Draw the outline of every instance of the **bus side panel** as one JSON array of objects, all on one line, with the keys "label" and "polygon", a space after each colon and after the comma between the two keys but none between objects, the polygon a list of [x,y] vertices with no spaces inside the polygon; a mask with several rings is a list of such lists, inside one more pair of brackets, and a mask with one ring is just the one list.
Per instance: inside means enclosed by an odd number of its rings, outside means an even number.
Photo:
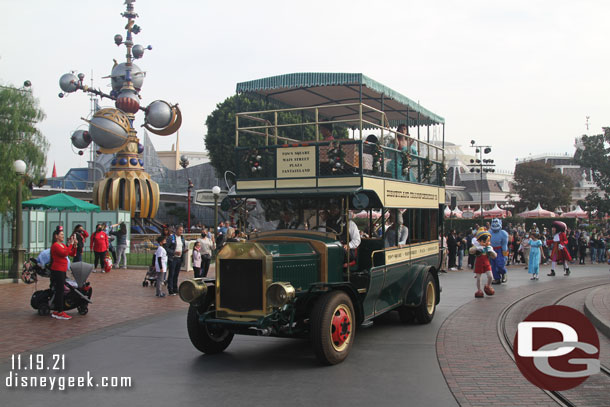
[{"label": "bus side panel", "polygon": [[371,269],[370,274],[371,276],[366,296],[364,300],[363,305],[365,319],[371,318],[374,316],[375,308],[375,304],[380,294],[383,287],[384,278],[385,274],[385,266],[382,266]]},{"label": "bus side panel", "polygon": [[409,262],[404,262],[402,263],[388,267],[384,284],[379,300],[376,306],[376,313],[388,311],[388,309],[403,302],[404,293],[411,287],[417,277],[416,270],[412,268]]}]

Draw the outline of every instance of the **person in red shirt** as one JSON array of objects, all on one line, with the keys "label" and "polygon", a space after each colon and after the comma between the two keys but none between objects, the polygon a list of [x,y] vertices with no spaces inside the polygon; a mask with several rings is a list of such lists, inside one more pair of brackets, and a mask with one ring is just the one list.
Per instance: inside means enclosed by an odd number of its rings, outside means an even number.
[{"label": "person in red shirt", "polygon": [[55,311],[51,313],[52,317],[57,319],[68,320],[72,318],[63,311],[64,303],[64,289],[66,274],[68,267],[68,256],[74,256],[76,253],[76,240],[73,235],[68,240],[67,245],[63,243],[64,239],[63,226],[58,226],[53,233],[51,251],[52,264],[51,265],[51,284],[55,289]]},{"label": "person in red shirt", "polygon": [[93,272],[95,272],[99,261],[101,272],[104,272],[104,261],[105,255],[108,249],[109,244],[108,235],[104,231],[102,225],[98,224],[96,230],[93,234],[91,238],[90,245],[91,250],[94,251],[95,257],[94,264],[94,268]]}]

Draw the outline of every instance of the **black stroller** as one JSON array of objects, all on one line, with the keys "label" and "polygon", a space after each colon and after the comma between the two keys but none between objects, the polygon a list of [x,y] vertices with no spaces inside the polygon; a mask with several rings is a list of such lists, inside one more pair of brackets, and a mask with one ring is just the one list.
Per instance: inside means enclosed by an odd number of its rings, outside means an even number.
[{"label": "black stroller", "polygon": [[[93,265],[82,262],[71,263],[70,267],[74,280],[67,278],[64,287],[64,310],[78,309],[79,314],[84,315],[88,313],[88,306],[91,302],[92,290],[90,283],[86,281],[93,269]],[[38,315],[49,315],[54,308],[55,289],[52,287],[45,290],[39,290],[34,292],[31,298],[31,306],[38,311]],[[37,275],[43,277],[50,277],[50,271],[46,266],[42,266],[37,263],[35,259],[30,259],[30,265],[29,270],[31,274]]]}]

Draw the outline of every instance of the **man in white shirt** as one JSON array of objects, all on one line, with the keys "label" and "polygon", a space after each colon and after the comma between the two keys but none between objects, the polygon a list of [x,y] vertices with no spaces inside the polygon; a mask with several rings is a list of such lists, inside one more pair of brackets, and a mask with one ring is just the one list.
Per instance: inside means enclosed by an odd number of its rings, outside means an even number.
[{"label": "man in white shirt", "polygon": [[345,262],[347,262],[348,250],[349,252],[349,257],[350,261],[356,258],[356,250],[359,246],[361,242],[360,234],[357,225],[352,220],[348,220],[347,225],[347,229],[343,218],[344,218],[341,213],[341,209],[336,203],[330,206],[330,216],[326,223],[327,226],[337,232],[338,238],[342,243],[345,253]]}]

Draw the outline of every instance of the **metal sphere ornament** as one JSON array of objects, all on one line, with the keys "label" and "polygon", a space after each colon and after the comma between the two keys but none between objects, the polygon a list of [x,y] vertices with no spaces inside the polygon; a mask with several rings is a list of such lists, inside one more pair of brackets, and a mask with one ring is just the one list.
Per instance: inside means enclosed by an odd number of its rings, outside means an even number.
[{"label": "metal sphere ornament", "polygon": [[131,158],[130,160],[130,164],[134,166],[136,166],[138,164],[138,160],[135,158]]},{"label": "metal sphere ornament", "polygon": [[112,158],[111,165],[113,165],[113,166],[117,164],[117,160],[115,157],[113,160]]},{"label": "metal sphere ornament", "polygon": [[71,137],[71,141],[73,146],[79,149],[83,149],[88,147],[91,143],[92,139],[88,131],[84,130],[78,130],[73,133]]},{"label": "metal sphere ornament", "polygon": [[171,122],[173,115],[172,109],[170,105],[166,101],[158,100],[153,102],[146,108],[146,112],[145,119],[147,123],[156,128],[164,128],[168,126]]},{"label": "metal sphere ornament", "polygon": [[122,158],[119,160],[119,164],[123,166],[126,165],[127,165],[127,160],[126,158]]},{"label": "metal sphere ornament", "polygon": [[139,154],[143,153],[144,149],[144,146],[140,143],[138,143],[138,150],[137,148],[138,154]]},{"label": "metal sphere ornament", "polygon": [[117,46],[121,45],[122,41],[123,43],[123,38],[121,34],[116,34],[114,37],[114,41]]},{"label": "metal sphere ornament", "polygon": [[139,98],[135,91],[131,89],[123,89],[119,94],[115,104],[116,107],[124,112],[129,113],[135,114],[139,109],[140,105]]},{"label": "metal sphere ornament", "polygon": [[78,153],[78,155],[82,156],[83,154],[84,156],[84,152],[81,150],[79,150]]},{"label": "metal sphere ornament", "polygon": [[144,161],[142,159],[138,159],[138,161],[141,167],[142,166],[143,168],[144,164]]},{"label": "metal sphere ornament", "polygon": [[[120,92],[126,82],[126,75],[127,67],[126,63],[121,63],[116,65],[112,68],[111,75],[111,83],[112,89],[116,92]],[[131,81],[133,85],[136,90],[140,90],[143,84],[143,80],[145,76],[145,74],[137,65],[133,64],[131,66]]]},{"label": "metal sphere ornament", "polygon": [[129,120],[125,114],[119,110],[111,108],[106,108],[97,111],[89,122],[89,133],[93,141],[101,147],[108,149],[114,149],[123,146],[127,140],[130,128],[130,124]]},{"label": "metal sphere ornament", "polygon": [[75,92],[77,89],[78,79],[75,74],[70,73],[66,73],[60,77],[59,83],[60,87],[64,92],[69,93]]},{"label": "metal sphere ornament", "polygon": [[145,49],[145,47],[139,44],[137,44],[133,46],[132,51],[134,58],[138,59],[142,57],[144,53]]}]

